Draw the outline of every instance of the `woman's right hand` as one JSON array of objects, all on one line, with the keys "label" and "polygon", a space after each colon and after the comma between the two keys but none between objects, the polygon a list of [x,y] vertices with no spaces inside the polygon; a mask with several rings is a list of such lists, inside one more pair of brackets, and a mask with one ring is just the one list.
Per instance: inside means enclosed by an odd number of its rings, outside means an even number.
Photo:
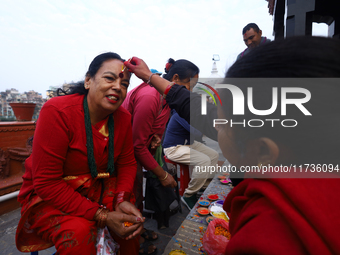
[{"label": "woman's right hand", "polygon": [[147,81],[152,73],[149,69],[146,63],[141,59],[136,57],[132,57],[130,61],[125,61],[124,64],[128,69],[130,72],[134,73],[137,77],[141,79],[145,82]]},{"label": "woman's right hand", "polygon": [[[106,224],[110,231],[112,231],[119,236],[126,239],[127,240],[132,239],[138,236],[138,230],[140,230],[143,225],[143,220],[139,217],[137,217],[133,215],[129,215],[121,212],[113,211],[108,213]],[[124,222],[129,222],[134,224],[131,226],[126,226],[125,227]]]},{"label": "woman's right hand", "polygon": [[173,188],[177,186],[177,183],[172,176],[173,175],[168,174],[167,178],[164,180],[160,180],[161,184],[165,187],[169,187]]},{"label": "woman's right hand", "polygon": [[[128,69],[130,72],[134,73],[137,77],[141,79],[145,82],[147,82],[151,76],[152,72],[149,69],[147,65],[143,60],[136,57],[132,57],[131,61],[125,61],[124,64]],[[153,75],[150,83],[162,96],[165,91],[168,85],[169,85],[169,81],[157,75]]]}]

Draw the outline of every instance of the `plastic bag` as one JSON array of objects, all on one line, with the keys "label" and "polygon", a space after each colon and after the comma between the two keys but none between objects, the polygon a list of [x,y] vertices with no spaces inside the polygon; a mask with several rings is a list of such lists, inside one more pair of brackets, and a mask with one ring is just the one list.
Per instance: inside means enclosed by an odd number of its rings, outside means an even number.
[{"label": "plastic bag", "polygon": [[97,242],[96,249],[97,247],[97,255],[106,255],[108,254],[113,255],[117,254],[120,247],[118,243],[116,243],[110,234],[107,228],[108,227],[104,227],[106,228],[98,229]]},{"label": "plastic bag", "polygon": [[229,223],[222,219],[214,219],[214,220],[210,222],[205,233],[203,237],[203,247],[206,252],[210,255],[217,255],[224,254],[229,241],[228,238],[222,235],[215,235],[215,229],[217,226],[221,226],[229,231]]}]

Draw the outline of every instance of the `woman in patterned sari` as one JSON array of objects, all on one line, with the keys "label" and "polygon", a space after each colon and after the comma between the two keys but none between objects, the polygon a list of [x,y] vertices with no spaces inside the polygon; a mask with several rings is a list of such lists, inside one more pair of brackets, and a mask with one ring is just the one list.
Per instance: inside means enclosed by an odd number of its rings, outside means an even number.
[{"label": "woman in patterned sari", "polygon": [[[97,56],[90,65],[84,83],[78,83],[67,95],[53,98],[46,102],[40,113],[34,137],[33,153],[25,162],[26,171],[23,177],[24,181],[18,199],[22,205],[21,216],[16,235],[16,244],[18,249],[23,252],[28,252],[42,250],[52,246],[56,247],[58,254],[96,254],[97,227],[102,228],[107,226],[115,240],[119,243],[121,254],[137,254],[139,249],[138,237],[143,227],[143,217],[134,205],[135,200],[132,190],[136,172],[136,162],[134,156],[131,123],[131,116],[121,105],[125,99],[130,79],[130,74],[127,70],[123,70],[123,61],[118,54],[108,52]],[[135,223],[131,226],[125,226],[124,222]]]}]

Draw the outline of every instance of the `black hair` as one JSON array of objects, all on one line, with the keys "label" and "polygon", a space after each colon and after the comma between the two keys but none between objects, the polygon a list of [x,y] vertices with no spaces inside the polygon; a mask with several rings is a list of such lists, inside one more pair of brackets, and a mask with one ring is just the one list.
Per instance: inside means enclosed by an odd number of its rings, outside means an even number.
[{"label": "black hair", "polygon": [[199,74],[199,69],[196,65],[189,61],[184,59],[182,59],[175,61],[174,59],[170,58],[169,58],[165,68],[165,74],[163,74],[163,78],[169,80],[169,81],[172,79],[173,75],[178,74],[180,80],[189,79],[187,78],[192,78],[197,74]]},{"label": "black hair", "polygon": [[252,28],[253,28],[253,30],[257,33],[259,33],[260,30],[257,24],[253,23],[250,23],[248,24],[244,27],[242,31],[242,35],[243,35],[249,30]]},{"label": "black hair", "polygon": [[[233,133],[240,152],[244,153],[247,141],[262,137],[267,137],[282,145],[292,151],[298,163],[339,163],[340,148],[339,144],[340,138],[339,130],[340,126],[340,119],[336,117],[339,113],[340,107],[339,101],[340,87],[339,79],[340,75],[340,40],[322,37],[304,36],[306,37],[292,37],[274,41],[254,49],[231,66],[226,74],[226,79],[235,78],[250,78],[248,79],[234,79],[242,81],[237,86],[247,96],[248,87],[253,87],[253,101],[255,109],[269,109],[272,104],[272,88],[277,87],[279,92],[282,87],[292,86],[292,78],[314,78],[309,80],[295,79],[298,83],[311,81],[302,86],[310,91],[311,99],[304,105],[313,116],[304,116],[297,107],[288,108],[289,118],[284,118],[278,109],[265,119],[298,119],[298,125],[293,128],[282,127],[278,121],[274,128],[267,124],[260,128],[238,125],[233,126]],[[259,116],[252,114],[246,106],[244,115],[232,115],[232,97],[230,91],[226,89],[220,89],[220,94],[223,104],[223,112],[226,118],[238,122],[251,119],[259,119]],[[270,86],[264,83],[257,83],[255,78],[279,78]],[[317,78],[328,78],[326,79],[315,79]]]},{"label": "black hair", "polygon": [[[94,58],[90,64],[85,76],[93,78],[106,60],[117,59],[123,61],[125,61],[116,53],[111,52],[107,52],[99,55]],[[64,91],[64,90],[59,88],[57,91],[57,95],[59,96],[64,95],[77,94],[75,93],[83,94],[87,95],[88,91],[84,86],[84,81],[79,81],[74,85],[70,87],[68,91]]]}]

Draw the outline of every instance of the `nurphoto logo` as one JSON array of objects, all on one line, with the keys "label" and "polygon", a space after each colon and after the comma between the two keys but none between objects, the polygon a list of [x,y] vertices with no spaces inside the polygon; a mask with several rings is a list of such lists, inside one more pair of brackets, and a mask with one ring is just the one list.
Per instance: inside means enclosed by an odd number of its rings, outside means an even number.
[{"label": "nurphoto logo", "polygon": [[[207,87],[215,94],[221,105],[222,103],[220,96],[216,90],[217,89],[227,89],[230,91],[232,98],[232,112],[234,116],[239,115],[245,115],[245,105],[252,114],[259,116],[267,116],[273,114],[280,106],[280,116],[287,116],[287,105],[293,105],[299,109],[305,116],[312,116],[311,112],[303,105],[311,100],[311,94],[308,89],[299,87],[281,87],[279,90],[278,87],[272,87],[271,98],[264,98],[261,100],[271,100],[271,107],[266,109],[257,109],[254,107],[253,96],[253,87],[247,87],[246,97],[243,92],[238,86],[230,84],[216,84],[214,88],[206,83],[198,82]],[[231,127],[234,125],[240,125],[252,127],[261,127],[267,123],[274,127],[278,121],[282,127],[294,127],[298,125],[297,119],[284,119],[270,118],[262,119],[258,118],[248,120],[244,119],[240,122],[236,122],[231,119],[214,119],[213,126],[230,123]],[[202,88],[198,88],[207,93],[201,95],[201,115],[207,115],[207,94],[213,99],[215,105],[217,105],[214,95],[209,90]],[[299,98],[289,98],[290,94],[298,95]]]}]

